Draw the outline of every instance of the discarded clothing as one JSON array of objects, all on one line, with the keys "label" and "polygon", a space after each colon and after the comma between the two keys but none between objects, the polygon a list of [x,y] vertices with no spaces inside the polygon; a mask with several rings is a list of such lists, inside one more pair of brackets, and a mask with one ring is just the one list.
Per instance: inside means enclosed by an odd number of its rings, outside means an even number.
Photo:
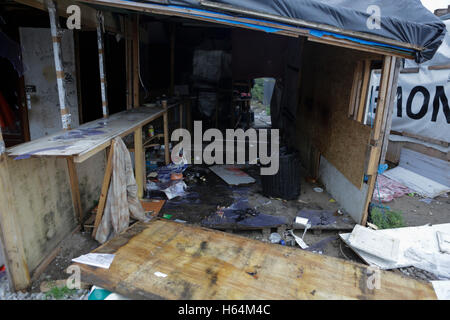
[{"label": "discarded clothing", "polygon": [[147,221],[144,210],[137,196],[137,187],[132,165],[130,154],[121,138],[117,136],[112,142],[113,147],[112,164],[112,175],[103,216],[95,237],[98,242],[103,243],[128,228],[130,220],[130,213],[132,218],[142,221]]}]

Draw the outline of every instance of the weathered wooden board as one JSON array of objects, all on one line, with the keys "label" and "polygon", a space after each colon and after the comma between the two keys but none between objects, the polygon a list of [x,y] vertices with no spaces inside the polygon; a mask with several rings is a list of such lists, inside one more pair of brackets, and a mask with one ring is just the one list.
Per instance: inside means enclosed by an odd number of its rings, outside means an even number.
[{"label": "weathered wooden board", "polygon": [[113,138],[126,135],[132,132],[138,127],[144,125],[164,114],[164,109],[157,107],[142,107],[137,109],[128,110],[112,115],[106,119],[100,119],[84,124],[77,128],[69,131],[63,131],[10,148],[7,151],[8,155],[20,159],[35,156],[75,156],[74,161],[79,162],[87,156],[102,150],[108,146]]},{"label": "weathered wooden board", "polygon": [[137,223],[120,235],[95,250],[98,253],[115,253],[115,259],[108,270],[80,264],[83,282],[91,283],[131,298],[144,299],[314,299],[437,299],[432,286],[392,273],[380,271],[380,289],[370,290],[367,285],[371,275],[366,266],[334,258],[303,251],[297,248],[270,244],[218,231],[158,219],[148,223]]}]

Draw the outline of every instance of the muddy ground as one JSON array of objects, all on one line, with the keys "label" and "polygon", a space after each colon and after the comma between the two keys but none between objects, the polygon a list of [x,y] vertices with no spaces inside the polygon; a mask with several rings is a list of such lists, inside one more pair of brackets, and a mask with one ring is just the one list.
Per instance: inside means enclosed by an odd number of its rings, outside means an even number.
[{"label": "muddy ground", "polygon": [[[185,179],[188,187],[186,196],[167,201],[159,215],[170,214],[172,219],[180,219],[194,225],[202,226],[202,220],[216,212],[218,206],[225,207],[229,206],[238,198],[247,198],[250,206],[259,212],[276,216],[285,216],[289,222],[293,222],[298,212],[304,208],[311,209],[336,211],[343,208],[325,191],[321,192],[314,191],[314,187],[324,187],[316,182],[306,181],[303,174],[300,196],[295,200],[286,201],[267,197],[261,194],[262,189],[257,166],[243,168],[250,175],[256,179],[255,183],[247,186],[231,187],[204,166],[193,170],[205,178],[205,182],[198,180],[196,182]],[[429,204],[422,202],[420,197],[416,196],[412,197],[406,195],[387,204],[393,210],[402,212],[407,226],[417,226],[429,223],[433,224],[446,223],[450,222],[450,198],[445,196],[437,197]],[[62,245],[62,250],[41,276],[32,285],[31,292],[39,293],[41,281],[67,279],[69,275],[64,271],[71,263],[71,259],[91,251],[100,244],[93,240],[88,232],[78,232],[67,238]],[[303,239],[309,246],[308,251],[363,263],[359,257],[339,239],[338,234],[350,231],[355,223],[344,211],[345,222],[343,230],[308,230]],[[269,242],[267,230],[237,230],[227,229],[226,232],[230,232],[265,242]],[[419,280],[434,280],[434,276],[413,268],[403,268],[392,272],[401,273]],[[304,230],[295,230],[297,236],[302,236]],[[277,232],[277,228],[272,228],[269,232]]]}]

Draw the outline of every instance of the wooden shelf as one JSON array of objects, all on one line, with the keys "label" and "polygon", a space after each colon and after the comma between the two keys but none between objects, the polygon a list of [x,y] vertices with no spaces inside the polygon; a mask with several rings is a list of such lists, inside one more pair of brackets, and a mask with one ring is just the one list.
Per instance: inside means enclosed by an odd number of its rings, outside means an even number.
[{"label": "wooden shelf", "polygon": [[17,159],[33,157],[53,156],[54,157],[73,157],[75,162],[80,163],[109,146],[111,144],[111,140],[118,136],[123,137],[135,131],[136,129],[145,125],[159,117],[163,116],[165,110],[160,107],[140,107],[115,114],[106,119],[99,119],[82,125],[69,131],[61,131],[52,135],[40,138],[8,149],[6,154]]}]

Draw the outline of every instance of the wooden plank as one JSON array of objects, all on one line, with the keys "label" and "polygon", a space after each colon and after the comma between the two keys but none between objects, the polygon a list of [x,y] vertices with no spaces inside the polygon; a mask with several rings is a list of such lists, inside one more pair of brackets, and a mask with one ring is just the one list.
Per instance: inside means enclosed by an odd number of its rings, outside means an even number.
[{"label": "wooden plank", "polygon": [[352,89],[351,90],[349,109],[349,113],[348,114],[350,118],[356,119],[356,115],[357,113],[356,111],[359,99],[360,84],[360,80],[362,77],[362,63],[361,61],[357,61],[353,77]]},{"label": "wooden plank", "polygon": [[140,105],[140,93],[139,74],[140,70],[139,61],[139,18],[138,14],[133,16],[132,29],[132,39],[133,47],[132,51],[133,55],[133,74],[132,72],[133,80],[133,104],[134,108],[138,108]]},{"label": "wooden plank", "polygon": [[337,39],[325,36],[318,38],[309,36],[308,39],[310,41],[327,44],[356,50],[378,54],[384,55],[386,56],[390,55],[408,59],[413,59],[413,54],[399,53],[401,52],[390,50],[384,50],[377,47],[362,45],[356,43],[351,41]]},{"label": "wooden plank", "polygon": [[389,56],[385,56],[383,60],[383,65],[380,83],[379,95],[376,108],[376,114],[374,123],[373,128],[373,132],[372,139],[376,141],[380,138],[381,131],[384,117],[384,111],[387,101],[389,101],[388,92],[390,85],[389,79],[393,70],[391,68],[391,64],[393,57]]},{"label": "wooden plank", "polygon": [[164,134],[165,157],[165,162],[167,166],[170,162],[170,158],[169,141],[169,130],[168,125],[169,127],[168,118],[168,109],[167,102],[165,99],[163,102],[162,100],[162,105],[165,111],[163,116]]},{"label": "wooden plank", "polygon": [[141,107],[141,108],[123,111],[112,115],[106,120],[101,119],[86,123],[68,132],[61,131],[51,135],[47,136],[7,149],[8,155],[16,157],[47,156],[62,156],[60,157],[74,156],[74,161],[78,163],[103,150],[110,145],[112,139],[118,136],[123,137],[135,131],[137,127],[143,126],[163,115],[164,111],[161,107]]},{"label": "wooden plank", "polygon": [[70,186],[72,195],[72,200],[74,207],[75,212],[78,217],[80,225],[83,221],[83,212],[81,203],[81,199],[80,195],[79,186],[78,176],[76,168],[74,161],[72,157],[68,157],[67,160],[67,164],[69,175]]},{"label": "wooden plank", "polygon": [[11,289],[15,291],[25,289],[30,285],[30,277],[25,255],[20,227],[16,218],[18,216],[14,204],[13,195],[11,186],[12,182],[10,179],[9,170],[7,162],[7,158],[4,152],[4,143],[0,126],[0,234],[2,246],[4,253],[5,262]]},{"label": "wooden plank", "polygon": [[135,172],[135,176],[137,187],[138,198],[141,199],[143,198],[143,194],[145,177],[145,173],[144,169],[145,165],[145,157],[143,149],[142,127],[139,127],[134,133],[134,146]]},{"label": "wooden plank", "polygon": [[369,86],[371,61],[367,59],[367,60],[364,61],[363,78],[361,89],[361,94],[358,101],[356,102],[358,103],[357,118],[356,120],[362,123],[364,121],[365,109],[368,91]]},{"label": "wooden plank", "polygon": [[438,65],[430,66],[427,68],[430,70],[439,70],[450,69],[450,64],[446,64],[442,65]]},{"label": "wooden plank", "polygon": [[133,106],[133,84],[132,80],[133,78],[132,74],[133,70],[133,43],[131,34],[132,27],[131,23],[132,23],[130,16],[124,16],[125,35],[126,57],[126,77],[127,89],[126,93],[127,103],[127,109],[131,109]]},{"label": "wooden plank", "polygon": [[399,72],[401,65],[401,60],[393,57],[393,66],[392,79],[390,87],[390,91],[389,95],[390,97],[388,101],[387,109],[385,113],[386,114],[385,126],[383,130],[384,134],[381,149],[381,153],[379,163],[384,165],[389,141],[389,137],[391,129],[392,123],[392,119],[394,111],[395,99],[396,99],[398,82]]},{"label": "wooden plank", "polygon": [[170,96],[173,96],[174,94],[175,72],[175,44],[176,26],[173,22],[170,26],[170,85],[169,90]]},{"label": "wooden plank", "polygon": [[107,196],[111,179],[112,171],[112,159],[114,151],[114,143],[112,143],[109,151],[108,158],[102,185],[100,197],[98,207],[94,224],[94,229],[92,233],[92,237],[95,238],[96,233],[102,218],[107,198]]},{"label": "wooden plank", "polygon": [[107,87],[106,68],[104,60],[105,60],[104,38],[103,34],[104,22],[104,17],[102,11],[97,11],[97,24],[96,29],[98,50],[99,64],[100,86],[101,90],[102,110],[103,117],[106,118],[109,116],[108,100],[107,95]]},{"label": "wooden plank", "polygon": [[368,157],[366,172],[369,177],[368,182],[369,186],[361,220],[361,225],[365,226],[368,218],[368,211],[369,205],[372,200],[373,193],[375,186],[381,151],[381,144],[379,140],[380,138],[383,125],[383,119],[385,119],[385,114],[388,108],[385,108],[386,101],[389,101],[389,87],[392,87],[392,82],[394,78],[392,74],[394,71],[393,63],[396,58],[387,56],[383,60],[383,64],[380,82],[379,96],[378,99],[374,124],[372,131],[372,141],[374,141],[374,145],[371,149]]},{"label": "wooden plank", "polygon": [[[380,289],[369,289],[367,284],[372,273],[368,270],[368,266],[305,251],[296,248],[265,243],[236,235],[159,219],[156,219],[147,224],[139,222],[94,251],[98,253],[112,253],[116,255],[109,269],[105,269],[79,264],[83,281],[91,283],[134,299],[269,299],[280,300],[305,299],[437,299],[431,284],[410,279],[390,272],[379,271]],[[166,275],[166,277],[157,277],[158,272]]]},{"label": "wooden plank", "polygon": [[416,134],[411,133],[403,131],[401,132],[393,130],[392,131],[391,129],[390,134],[393,134],[408,137],[416,139],[434,144],[441,145],[445,147],[449,147],[450,145],[450,143],[448,142],[423,136]]}]

